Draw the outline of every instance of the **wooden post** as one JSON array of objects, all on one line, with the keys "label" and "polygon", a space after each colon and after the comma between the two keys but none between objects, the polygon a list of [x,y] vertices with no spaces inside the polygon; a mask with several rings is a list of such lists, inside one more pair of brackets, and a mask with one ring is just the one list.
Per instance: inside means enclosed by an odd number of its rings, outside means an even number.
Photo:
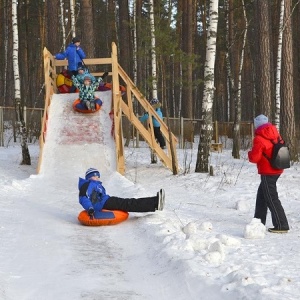
[{"label": "wooden post", "polygon": [[118,66],[117,51],[116,44],[112,42],[112,67],[113,89],[113,100],[114,118],[115,126],[114,130],[116,147],[117,170],[120,174],[124,175],[125,171],[124,148],[123,141],[122,120],[121,99],[121,93],[119,87],[119,79]]}]

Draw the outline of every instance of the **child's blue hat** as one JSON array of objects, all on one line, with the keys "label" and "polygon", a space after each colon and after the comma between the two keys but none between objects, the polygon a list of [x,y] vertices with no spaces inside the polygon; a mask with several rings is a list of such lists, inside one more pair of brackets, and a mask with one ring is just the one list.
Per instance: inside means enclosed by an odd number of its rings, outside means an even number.
[{"label": "child's blue hat", "polygon": [[100,173],[97,169],[93,168],[89,168],[86,172],[85,175],[85,179],[88,180],[92,177],[95,176],[96,176],[100,177]]}]

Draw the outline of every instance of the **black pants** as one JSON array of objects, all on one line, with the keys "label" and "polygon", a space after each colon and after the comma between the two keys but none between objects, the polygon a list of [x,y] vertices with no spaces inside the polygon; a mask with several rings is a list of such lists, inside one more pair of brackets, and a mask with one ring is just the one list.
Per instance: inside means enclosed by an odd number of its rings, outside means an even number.
[{"label": "black pants", "polygon": [[106,202],[103,207],[103,209],[112,210],[120,210],[128,212],[152,212],[158,209],[158,196],[141,198],[123,198],[111,196]]},{"label": "black pants", "polygon": [[154,135],[156,139],[160,145],[161,148],[164,148],[166,144],[165,143],[164,137],[163,136],[160,130],[160,127],[153,127],[154,129]]},{"label": "black pants", "polygon": [[260,219],[264,226],[266,223],[267,209],[269,209],[271,213],[272,221],[274,227],[278,229],[289,229],[288,222],[284,210],[278,197],[276,183],[280,175],[261,175],[261,182],[258,189],[257,193],[255,213],[254,217]]}]

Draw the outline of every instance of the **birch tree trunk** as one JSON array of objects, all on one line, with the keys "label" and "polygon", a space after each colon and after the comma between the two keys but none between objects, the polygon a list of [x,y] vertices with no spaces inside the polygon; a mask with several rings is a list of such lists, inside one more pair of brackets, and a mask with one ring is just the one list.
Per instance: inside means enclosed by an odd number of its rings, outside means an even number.
[{"label": "birch tree trunk", "polygon": [[60,19],[62,34],[62,38],[63,42],[62,47],[64,50],[66,47],[66,34],[64,18],[64,1],[62,0],[60,0]]},{"label": "birch tree trunk", "polygon": [[285,0],[281,0],[280,11],[279,30],[278,43],[277,60],[276,81],[276,94],[275,115],[275,124],[278,130],[280,130],[280,116],[281,98],[280,94],[281,76],[282,53],[282,48],[283,26],[283,21],[285,5]]},{"label": "birch tree trunk", "polygon": [[206,60],[204,70],[204,91],[202,109],[202,118],[203,120],[200,131],[200,138],[198,148],[196,167],[195,172],[200,172],[205,173],[209,171],[209,151],[213,133],[212,112],[214,92],[214,69],[216,54],[216,39],[217,35],[218,15],[218,0],[210,0],[209,17],[209,24],[207,30]]},{"label": "birch tree trunk", "polygon": [[132,7],[133,15],[133,81],[136,86],[137,84],[137,20],[136,16],[137,14],[136,7],[136,3],[137,2],[133,1],[133,9]]},{"label": "birch tree trunk", "polygon": [[233,94],[234,86],[234,80],[231,67],[232,63],[231,53],[232,43],[233,38],[232,37],[233,12],[232,5],[232,1],[230,0],[226,0],[224,3],[225,8],[226,20],[226,50],[227,48],[226,55],[226,63],[227,85],[228,91],[227,112],[227,120],[231,120],[231,107],[232,99],[234,98]]},{"label": "birch tree trunk", "polygon": [[157,82],[156,63],[156,52],[155,48],[156,44],[155,37],[155,32],[154,13],[154,1],[152,0],[150,0],[149,4],[150,6],[150,20],[151,40],[151,51],[152,71],[152,97],[154,98],[158,98],[157,93]]},{"label": "birch tree trunk", "polygon": [[[154,12],[154,1],[150,0],[149,5],[150,5],[149,10],[150,8],[150,21],[151,41],[151,55],[152,75],[152,98],[158,98],[157,89],[157,81],[156,62],[156,52],[155,45],[156,47],[155,35],[155,31]],[[151,149],[151,163],[157,163],[157,158],[154,152]]]},{"label": "birch tree trunk", "polygon": [[75,37],[76,36],[75,25],[75,0],[70,0],[70,4],[71,20],[71,27],[72,37]]},{"label": "birch tree trunk", "polygon": [[23,116],[23,112],[21,108],[21,102],[20,83],[19,68],[18,53],[19,47],[18,34],[17,11],[17,0],[12,0],[12,20],[13,42],[13,66],[14,80],[15,100],[15,104],[17,120],[19,127],[20,134],[21,138],[22,156],[22,160],[21,164],[31,165],[31,160],[29,152],[27,145],[27,133],[25,124]]}]

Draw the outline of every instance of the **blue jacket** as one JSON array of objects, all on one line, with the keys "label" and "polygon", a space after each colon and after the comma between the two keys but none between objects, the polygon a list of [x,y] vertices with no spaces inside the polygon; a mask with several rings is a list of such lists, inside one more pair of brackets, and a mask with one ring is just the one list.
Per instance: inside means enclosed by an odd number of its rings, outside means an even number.
[{"label": "blue jacket", "polygon": [[[146,113],[141,117],[138,119],[142,122],[146,121],[149,117],[149,115],[150,114]],[[156,127],[160,127],[160,123],[153,117],[152,116],[153,126]],[[163,119],[163,115],[161,110],[162,109],[158,108],[155,110],[157,114],[158,114],[161,119]]]},{"label": "blue jacket", "polygon": [[92,207],[97,211],[101,211],[105,203],[110,197],[110,196],[106,194],[106,189],[102,186],[102,182],[93,180],[88,180],[81,178],[79,178],[78,186],[79,192],[79,202],[83,207],[86,211],[87,210],[91,207]]},{"label": "blue jacket", "polygon": [[76,48],[78,47],[74,44],[72,43],[68,45],[66,49],[63,53],[59,53],[55,55],[55,58],[59,60],[67,59],[68,61],[68,70],[73,71],[77,71],[79,61],[80,62],[82,62],[82,59],[86,58],[86,56],[83,50],[80,47]]}]

